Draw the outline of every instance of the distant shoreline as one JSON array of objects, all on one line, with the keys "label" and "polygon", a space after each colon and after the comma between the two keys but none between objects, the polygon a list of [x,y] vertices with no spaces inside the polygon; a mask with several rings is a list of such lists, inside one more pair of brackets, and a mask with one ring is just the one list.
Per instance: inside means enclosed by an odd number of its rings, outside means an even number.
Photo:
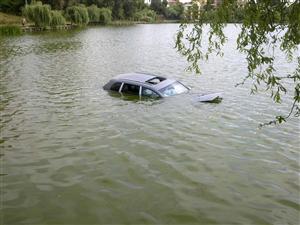
[{"label": "distant shoreline", "polygon": [[[40,27],[34,26],[34,24],[29,22],[26,26],[22,25],[22,17],[17,15],[9,14],[4,13],[0,12],[0,29],[5,29],[9,28],[19,30],[23,33],[38,32],[48,31],[67,30],[75,29],[81,27],[99,26],[103,27],[108,26],[128,26],[140,24],[157,24],[176,23],[180,23],[180,21],[178,20],[159,20],[152,22],[141,21],[119,20],[115,20],[106,25],[103,25],[98,23],[90,22],[88,25],[84,26],[79,26],[74,24],[68,23],[66,25],[54,27]],[[0,34],[1,36],[1,31]]]}]

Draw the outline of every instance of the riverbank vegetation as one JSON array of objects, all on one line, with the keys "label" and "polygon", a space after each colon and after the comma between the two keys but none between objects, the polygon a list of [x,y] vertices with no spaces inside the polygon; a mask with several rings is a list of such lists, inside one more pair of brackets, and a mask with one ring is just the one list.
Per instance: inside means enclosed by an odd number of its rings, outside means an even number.
[{"label": "riverbank vegetation", "polygon": [[52,10],[51,13],[51,19],[50,26],[53,27],[57,27],[62,26],[66,24],[66,20],[63,16],[61,12],[56,10]]},{"label": "riverbank vegetation", "polygon": [[6,25],[4,26],[0,26],[0,36],[13,36],[22,34],[22,30],[21,30],[20,26],[12,25]]},{"label": "riverbank vegetation", "polygon": [[22,18],[19,16],[17,16],[0,12],[0,36],[10,36],[23,34],[21,28],[19,24],[20,24]]},{"label": "riverbank vegetation", "polygon": [[76,24],[77,25],[84,25],[88,24],[89,20],[89,16],[88,11],[86,7],[81,5],[76,5],[67,8],[65,14],[66,18],[72,23]]},{"label": "riverbank vegetation", "polygon": [[[113,21],[120,21],[147,22],[151,23],[156,22],[160,22],[164,20],[178,20],[183,18],[184,9],[182,3],[178,2],[167,7],[167,1],[152,0],[151,5],[144,4],[144,0],[108,0],[104,1],[100,0],[42,0],[38,1],[34,0],[2,0],[0,3],[0,11],[3,12],[20,16],[25,16],[28,20],[33,22],[37,26],[49,26],[51,21],[51,14],[56,14],[53,16],[59,16],[59,11],[65,20],[74,24],[85,25],[89,23],[93,24],[97,23],[102,24],[108,24]],[[51,13],[51,10],[55,10],[57,13]],[[41,14],[44,16],[42,20],[40,15],[37,14]],[[2,22],[2,24],[6,24],[7,20]]]},{"label": "riverbank vegetation", "polygon": [[[62,26],[69,23],[76,26],[84,26],[90,24],[94,25],[97,24],[105,25],[110,24],[123,24],[146,23],[184,21],[193,23],[199,19],[208,23],[218,17],[216,8],[212,0],[208,0],[205,4],[200,4],[197,0],[187,6],[178,1],[169,2],[166,0],[152,0],[150,5],[145,4],[143,0],[55,0],[2,0],[0,3],[0,11],[26,17],[28,22],[33,24],[38,27],[52,27]],[[243,18],[243,5],[236,4],[228,22],[241,22]],[[17,15],[15,18],[8,16],[14,19],[2,19],[0,14],[0,24],[21,24],[21,19]]]},{"label": "riverbank vegetation", "polygon": [[99,8],[95,5],[90,5],[92,6],[87,7],[89,19],[90,23],[98,23],[104,25],[108,24],[111,22],[112,18],[112,13],[110,9],[108,8]]},{"label": "riverbank vegetation", "polygon": [[1,12],[0,13],[0,24],[5,25],[3,24],[8,25],[16,25],[21,23],[22,17],[14,15]]},{"label": "riverbank vegetation", "polygon": [[29,20],[33,22],[34,22],[35,26],[40,27],[44,27],[49,26],[52,18],[51,17],[51,9],[49,5],[42,4],[41,2],[37,2],[37,3],[26,5],[24,9],[23,10],[23,15]]}]

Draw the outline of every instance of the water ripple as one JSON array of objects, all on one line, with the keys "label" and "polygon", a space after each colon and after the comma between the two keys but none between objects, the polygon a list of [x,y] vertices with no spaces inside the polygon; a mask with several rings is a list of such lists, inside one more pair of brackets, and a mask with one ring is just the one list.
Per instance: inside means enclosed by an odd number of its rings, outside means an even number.
[{"label": "water ripple", "polygon": [[[176,52],[172,43],[178,24],[159,24],[124,27],[96,27],[67,32],[35,34],[0,40],[0,77],[0,110],[1,116],[0,157],[2,169],[0,187],[3,192],[1,213],[4,217],[5,224],[41,224],[45,223],[90,224],[152,223],[173,224],[299,224],[299,165],[300,133],[298,119],[292,119],[287,123],[277,127],[258,129],[259,122],[272,119],[273,115],[283,112],[287,109],[287,101],[278,108],[274,106],[268,96],[262,93],[255,96],[249,96],[249,86],[232,87],[246,75],[245,60],[234,48],[233,38],[238,28],[230,25],[226,31],[232,35],[224,49],[225,55],[223,59],[214,58],[202,66],[203,75],[197,76],[183,71],[187,64]],[[157,101],[146,101],[132,100],[105,92],[102,87],[113,75],[132,71],[146,71],[177,78],[193,88],[193,93]],[[214,91],[226,92],[222,104],[203,104],[192,101],[193,94]],[[287,70],[292,66],[277,68]]]}]

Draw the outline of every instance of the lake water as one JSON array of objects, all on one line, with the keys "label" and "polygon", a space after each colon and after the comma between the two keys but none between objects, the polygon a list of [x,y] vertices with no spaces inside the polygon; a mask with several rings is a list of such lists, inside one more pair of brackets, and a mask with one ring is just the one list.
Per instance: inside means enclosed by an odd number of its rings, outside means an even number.
[{"label": "lake water", "polygon": [[[275,115],[287,113],[289,99],[277,107],[266,94],[250,95],[249,85],[234,87],[246,74],[246,63],[242,55],[235,50],[235,39],[239,30],[231,24],[226,30],[229,38],[224,50],[224,58],[213,58],[208,62],[202,63],[202,76],[186,72],[187,62],[174,50],[174,37],[179,24],[161,24],[156,25],[138,25],[126,27],[92,27],[81,30],[64,32],[31,34],[18,37],[0,39],[1,155],[1,224],[281,224],[299,224],[300,200],[299,165],[300,133],[299,120],[294,118],[282,125],[258,129],[259,123],[272,120]],[[175,78],[192,87],[193,93],[224,92],[224,100],[219,104],[194,103],[191,93],[156,101],[130,101],[113,96],[102,90],[102,86],[115,75],[133,71],[144,71]],[[281,62],[278,71],[288,71],[294,66]]]}]

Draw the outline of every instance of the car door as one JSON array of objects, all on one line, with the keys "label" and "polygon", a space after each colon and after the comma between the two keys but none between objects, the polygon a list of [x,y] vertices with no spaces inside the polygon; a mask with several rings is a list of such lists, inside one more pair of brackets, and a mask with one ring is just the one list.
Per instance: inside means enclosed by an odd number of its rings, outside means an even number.
[{"label": "car door", "polygon": [[121,89],[120,92],[125,95],[134,96],[140,96],[141,88],[141,86],[134,84],[126,83],[124,82],[122,86],[121,85]]},{"label": "car door", "polygon": [[150,89],[146,87],[142,87],[141,96],[145,98],[160,98],[160,95],[156,92],[155,91]]}]

